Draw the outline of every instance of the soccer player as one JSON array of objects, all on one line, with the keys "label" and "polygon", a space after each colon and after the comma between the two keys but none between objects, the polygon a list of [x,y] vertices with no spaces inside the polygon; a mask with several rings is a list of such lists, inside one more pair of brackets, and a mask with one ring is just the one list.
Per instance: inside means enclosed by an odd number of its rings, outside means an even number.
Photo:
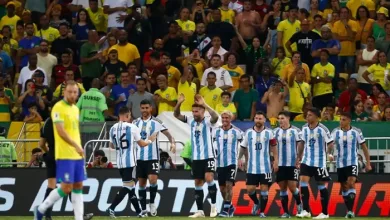
[{"label": "soccer player", "polygon": [[[348,211],[345,218],[354,218],[353,206],[355,201],[356,193],[355,184],[357,179],[358,173],[358,145],[360,145],[363,151],[365,157],[367,161],[366,171],[371,171],[370,159],[370,155],[363,135],[361,131],[357,128],[351,126],[351,117],[350,113],[342,113],[340,120],[340,127],[334,129],[332,132],[333,139],[335,143],[335,147],[337,151],[337,156],[336,163],[338,176],[338,180],[342,185],[342,194],[344,198],[344,201]],[[333,159],[333,155],[329,155],[329,159]]]},{"label": "soccer player", "polygon": [[[255,115],[254,120],[255,126],[246,131],[241,144],[239,159],[239,164],[242,169],[247,171],[246,180],[247,189],[249,196],[254,203],[252,210],[252,215],[256,215],[260,212],[260,217],[265,218],[266,217],[264,213],[268,200],[268,194],[269,186],[272,182],[272,167],[275,173],[278,171],[278,161],[277,142],[271,129],[265,127],[266,118],[265,113],[258,111]],[[256,187],[259,186],[260,182],[260,203],[256,194]],[[273,153],[274,159],[273,165],[271,164],[270,151]],[[246,163],[244,167],[241,158],[245,156]]]},{"label": "soccer player", "polygon": [[232,112],[224,110],[221,114],[222,122],[222,126],[218,128],[214,131],[214,145],[217,152],[217,165],[218,181],[221,193],[224,199],[223,211],[218,215],[221,217],[233,217],[235,209],[231,203],[232,195],[232,190],[235,181],[237,169],[237,165],[238,147],[239,143],[242,139],[242,131],[232,125],[231,122],[234,116]]},{"label": "soccer player", "polygon": [[[160,156],[159,149],[160,147],[157,139],[147,146],[146,147],[138,146],[137,155],[137,165],[136,172],[137,178],[139,182],[139,188],[138,193],[141,206],[143,214],[147,216],[146,205],[146,188],[147,180],[149,180],[150,200],[150,213],[153,217],[157,215],[157,209],[154,203],[158,188],[157,182],[160,169]],[[167,137],[171,144],[171,152],[175,153],[175,141],[163,123],[158,119],[152,116],[152,103],[146,99],[141,101],[140,105],[141,113],[141,117],[132,122],[139,128],[140,132],[141,139],[144,140],[151,136],[152,134],[161,132]]]},{"label": "soccer player", "polygon": [[290,215],[288,205],[288,194],[287,189],[289,189],[297,203],[298,214],[300,213],[302,208],[300,194],[297,184],[299,176],[299,171],[297,168],[299,161],[296,160],[297,156],[297,146],[302,145],[302,140],[300,134],[301,130],[294,126],[290,125],[290,113],[286,111],[283,111],[278,114],[278,119],[280,127],[275,129],[274,132],[275,137],[278,146],[279,170],[278,169],[276,180],[280,188],[280,194],[282,206],[284,213],[280,218],[290,218]]},{"label": "soccer player", "polygon": [[325,184],[330,181],[330,177],[326,165],[327,158],[326,153],[327,152],[326,148],[333,149],[333,140],[331,134],[327,128],[322,124],[319,121],[321,113],[317,108],[310,108],[307,113],[306,117],[307,123],[303,126],[301,134],[304,144],[299,146],[298,151],[298,160],[301,161],[300,170],[300,184],[303,207],[303,211],[296,216],[299,218],[311,217],[309,202],[309,182],[311,177],[314,177],[317,183],[321,198],[322,212],[313,219],[325,219],[329,218],[328,211],[329,194]]},{"label": "soccer player", "polygon": [[[174,116],[179,120],[190,125],[191,133],[192,157],[192,174],[195,181],[195,198],[198,210],[198,211],[188,217],[194,218],[205,217],[203,209],[203,203],[204,199],[203,186],[206,179],[211,200],[211,206],[210,217],[217,217],[216,201],[217,189],[214,179],[214,174],[216,166],[215,163],[215,151],[212,143],[211,130],[216,124],[219,118],[218,114],[208,105],[205,102],[203,98],[199,95],[195,95],[195,103],[192,107],[192,116],[188,117],[180,114],[180,105],[184,102],[185,98],[183,94],[179,94],[178,102],[174,110]],[[212,117],[205,117],[204,115],[206,109]]]},{"label": "soccer player", "polygon": [[53,121],[55,144],[56,148],[55,152],[56,168],[56,175],[57,181],[61,183],[61,187],[56,190],[52,190],[49,195],[41,205],[34,208],[34,215],[36,220],[41,220],[47,209],[51,207],[57,201],[71,193],[72,197],[71,200],[73,205],[75,220],[82,220],[84,208],[82,191],[83,189],[83,182],[86,178],[86,170],[84,164],[84,151],[81,145],[81,141],[79,127],[79,110],[75,104],[78,98],[79,89],[76,82],[70,81],[65,85],[64,98],[55,104],[52,110],[51,116]]},{"label": "soccer player", "polygon": [[156,138],[156,134],[150,135],[149,139],[145,141],[141,139],[140,131],[136,125],[130,123],[131,118],[131,114],[130,109],[126,106],[122,106],[119,110],[119,121],[111,127],[110,132],[110,147],[116,149],[117,155],[117,166],[122,179],[123,185],[122,189],[118,192],[111,206],[107,209],[107,213],[113,218],[115,218],[115,209],[118,204],[123,200],[126,195],[129,195],[129,200],[133,205],[139,217],[146,217],[140,208],[137,197],[135,193],[135,184],[133,176],[134,167],[137,165],[135,159],[136,147],[133,142],[136,142],[140,148],[145,147],[152,143]]}]

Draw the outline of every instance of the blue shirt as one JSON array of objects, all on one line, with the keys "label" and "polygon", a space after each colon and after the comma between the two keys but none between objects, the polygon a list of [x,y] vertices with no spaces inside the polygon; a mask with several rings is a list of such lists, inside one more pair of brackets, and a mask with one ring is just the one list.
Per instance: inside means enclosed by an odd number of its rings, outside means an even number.
[{"label": "blue shirt", "polygon": [[261,103],[261,96],[262,98],[267,90],[268,92],[268,90],[275,81],[277,81],[277,78],[273,77],[270,77],[268,81],[265,81],[262,76],[258,76],[255,82],[256,91],[257,89],[260,98],[258,101],[256,105],[256,110],[258,111],[262,111],[266,113],[267,107],[267,105]]},{"label": "blue shirt", "polygon": [[3,67],[2,72],[5,73],[7,69],[13,67],[13,63],[11,58],[10,57],[6,52],[2,51],[0,53],[0,58],[2,59]]},{"label": "blue shirt", "polygon": [[75,24],[72,28],[73,34],[74,32],[76,36],[76,40],[88,40],[88,34],[89,30],[91,30],[95,29],[94,26],[88,25],[89,24],[81,26],[79,24]]},{"label": "blue shirt", "polygon": [[112,95],[114,98],[114,100],[116,100],[122,95],[120,94],[124,94],[126,98],[125,99],[125,100],[115,105],[115,115],[118,115],[119,111],[119,109],[127,104],[127,99],[128,99],[130,94],[129,91],[129,90],[134,89],[132,90],[136,91],[136,86],[133,84],[128,85],[128,87],[124,88],[119,84],[117,85],[115,85],[112,89]]},{"label": "blue shirt", "polygon": [[30,95],[26,95],[22,103],[22,113],[25,117],[26,116],[30,115],[28,108],[29,104],[32,103],[36,103],[38,108],[39,111],[39,109],[36,96],[35,95],[31,96]]},{"label": "blue shirt", "polygon": [[[31,39],[25,38],[19,41],[19,48],[24,49],[30,49],[34,48],[40,44],[41,40],[41,38],[34,36]],[[21,64],[20,64],[22,68],[26,66],[27,66],[28,62],[28,55],[24,55],[21,60]]]},{"label": "blue shirt", "polygon": [[[341,49],[340,41],[332,39],[327,41],[323,41],[322,39],[318,39],[313,42],[312,45],[311,51],[315,51],[319,49],[326,48],[332,48],[336,45],[338,49]],[[329,62],[335,66],[337,74],[339,72],[338,57],[337,55],[330,55],[329,58]],[[313,60],[314,64],[321,62],[319,57],[314,57]]]}]

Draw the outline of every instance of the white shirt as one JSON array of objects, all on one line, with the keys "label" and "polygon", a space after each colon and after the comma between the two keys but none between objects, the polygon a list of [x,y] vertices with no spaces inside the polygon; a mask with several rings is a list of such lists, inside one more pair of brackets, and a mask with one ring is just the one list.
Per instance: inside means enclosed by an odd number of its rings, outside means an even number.
[{"label": "white shirt", "polygon": [[226,85],[233,86],[232,80],[230,75],[228,71],[221,67],[217,69],[210,67],[204,71],[204,73],[202,77],[201,85],[204,86],[208,86],[207,80],[207,76],[209,72],[213,72],[216,73],[216,86],[219,87]]},{"label": "white shirt", "polygon": [[48,85],[47,76],[46,72],[41,68],[39,67],[37,67],[37,69],[31,71],[28,67],[29,66],[26,66],[21,69],[20,74],[18,81],[18,84],[22,85],[22,88],[21,93],[25,92],[25,82],[30,79],[32,79],[32,77],[36,70],[42,70],[45,76],[43,84],[46,85]]},{"label": "white shirt", "polygon": [[[134,5],[133,0],[105,0],[104,2],[104,6],[109,6],[109,8],[125,7],[128,8],[132,7]],[[124,22],[117,22],[117,18],[121,15],[125,15],[128,13],[124,11],[118,11],[120,12],[115,12],[108,15],[108,26],[109,28],[114,27],[124,27]]]},{"label": "white shirt", "polygon": [[[217,54],[221,56],[221,60],[223,63],[224,59],[224,55],[229,52],[222,47],[221,46],[217,52]],[[208,51],[206,55],[209,60],[211,60],[212,56],[213,55],[214,55],[213,51],[214,49],[212,46]]]},{"label": "white shirt", "polygon": [[[46,56],[41,56],[38,52],[37,56],[38,60],[37,66],[38,66],[43,69],[47,76],[47,81],[49,85],[51,81],[53,67],[57,65],[57,58],[51,54],[49,54]],[[46,77],[45,78],[46,80]]]},{"label": "white shirt", "polygon": [[274,131],[275,138],[278,143],[278,152],[279,162],[278,166],[295,166],[297,155],[297,142],[302,141],[300,136],[301,130],[295,126],[291,126],[291,127],[287,129],[277,128]]},{"label": "white shirt", "polygon": [[230,165],[237,165],[238,149],[239,143],[242,139],[242,131],[237,128],[233,126],[228,130],[225,130],[221,127],[215,129],[214,132],[213,136],[214,140],[214,147],[217,151],[217,167],[226,167]]},{"label": "white shirt", "polygon": [[228,8],[233,10],[237,12],[237,13],[241,13],[243,9],[243,4],[239,1],[237,0],[237,1],[233,3],[234,2],[230,2],[228,6]]},{"label": "white shirt", "polygon": [[[303,8],[309,11],[310,11],[310,0],[299,0],[297,5],[299,9]],[[325,19],[327,19],[326,17]]]},{"label": "white shirt", "polygon": [[[69,4],[74,5],[82,5],[85,9],[89,8],[89,0],[74,0]],[[98,4],[100,8],[102,6],[101,2],[103,1],[99,0],[98,0]]]}]

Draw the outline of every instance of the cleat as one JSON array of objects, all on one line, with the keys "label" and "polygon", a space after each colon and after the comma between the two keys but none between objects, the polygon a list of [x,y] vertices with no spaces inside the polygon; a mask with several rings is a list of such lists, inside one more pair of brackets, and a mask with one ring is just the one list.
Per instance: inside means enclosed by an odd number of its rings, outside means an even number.
[{"label": "cleat", "polygon": [[217,216],[225,218],[230,217],[229,213],[225,211],[223,211]]},{"label": "cleat", "polygon": [[328,219],[329,217],[329,215],[326,215],[322,213],[321,213],[317,216],[312,218],[315,219]]},{"label": "cleat", "polygon": [[94,214],[93,213],[89,213],[84,215],[84,220],[89,220],[93,218]]},{"label": "cleat", "polygon": [[266,218],[265,214],[264,213],[260,213],[259,216],[261,218]]},{"label": "cleat", "polygon": [[288,213],[284,213],[284,214],[279,217],[281,218],[291,218],[291,217]]},{"label": "cleat", "polygon": [[39,212],[38,207],[37,205],[34,209],[34,220],[42,220],[43,218],[43,214]]},{"label": "cleat", "polygon": [[215,204],[211,204],[210,217],[214,218],[215,217],[218,215],[217,209]]},{"label": "cleat", "polygon": [[142,211],[138,214],[139,219],[140,218],[144,218],[148,217],[147,211],[146,210],[144,210]]},{"label": "cleat", "polygon": [[251,212],[253,216],[256,216],[258,214],[260,207],[259,205],[255,204],[254,205],[252,208],[252,212]]},{"label": "cleat", "polygon": [[233,217],[234,215],[234,213],[236,209],[232,204],[231,206],[228,213],[229,213],[229,217]]},{"label": "cleat", "polygon": [[302,203],[298,205],[297,206],[297,214],[300,214],[302,212],[303,208]]},{"label": "cleat", "polygon": [[302,210],[301,213],[296,215],[297,218],[310,218],[311,217],[311,213],[306,211],[307,210]]},{"label": "cleat", "polygon": [[106,212],[110,217],[111,218],[116,218],[115,213],[115,211],[110,208],[109,207],[106,211]]},{"label": "cleat", "polygon": [[346,214],[345,218],[355,218],[355,214],[351,211],[348,211],[347,216]]},{"label": "cleat", "polygon": [[157,207],[155,206],[156,205],[151,203],[150,206],[150,215],[154,217],[155,216],[157,215]]},{"label": "cleat", "polygon": [[194,213],[195,214],[188,216],[191,218],[204,218],[205,216],[203,211],[201,210],[198,211]]}]

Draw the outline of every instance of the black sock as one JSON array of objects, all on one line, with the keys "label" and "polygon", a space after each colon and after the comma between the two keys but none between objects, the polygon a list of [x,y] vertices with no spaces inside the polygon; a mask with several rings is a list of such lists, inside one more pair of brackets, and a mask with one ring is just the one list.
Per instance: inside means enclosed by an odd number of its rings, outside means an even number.
[{"label": "black sock", "polygon": [[346,197],[347,197],[347,202],[348,200],[347,207],[348,211],[351,211],[352,213],[353,209],[353,208],[355,200],[356,194],[356,190],[352,189],[354,190],[350,190]]},{"label": "black sock", "polygon": [[300,193],[297,187],[295,191],[293,194],[293,196],[295,200],[297,205],[300,205],[301,203],[301,198]]},{"label": "black sock", "polygon": [[284,213],[288,213],[287,214],[289,213],[288,206],[288,195],[287,191],[280,191],[280,194],[281,202]]},{"label": "black sock", "polygon": [[[49,207],[45,213],[46,218],[47,217],[51,217],[52,206],[50,207]],[[47,188],[46,190],[44,199],[46,199],[50,193],[53,189],[51,188]]]},{"label": "black sock", "polygon": [[260,213],[264,213],[268,202],[268,191],[262,191],[261,194],[260,198],[261,200],[260,205],[261,203],[260,208]]},{"label": "black sock", "polygon": [[212,205],[213,204],[217,203],[216,202],[217,188],[215,182],[212,182],[208,187],[208,189]]},{"label": "black sock", "polygon": [[122,187],[120,191],[119,191],[115,197],[113,202],[112,203],[110,207],[110,209],[115,210],[116,206],[121,202],[128,193],[130,193],[130,190],[128,188],[124,187]]},{"label": "black sock", "polygon": [[255,191],[251,193],[249,193],[249,196],[256,206],[257,205],[259,204],[259,200],[258,200],[256,191]]},{"label": "black sock", "polygon": [[328,215],[328,209],[329,195],[328,190],[326,187],[320,190],[321,199],[322,211],[323,214]]},{"label": "black sock", "polygon": [[130,190],[129,195],[129,200],[135,209],[135,210],[137,214],[141,212],[141,210],[139,204],[138,199],[135,193],[135,189],[134,188]]},{"label": "black sock", "polygon": [[156,193],[157,195],[158,186],[157,184],[153,185],[151,184],[149,188],[150,192],[150,202],[152,205],[155,201]]},{"label": "black sock", "polygon": [[223,210],[226,212],[228,212],[231,206],[231,201],[224,201]]},{"label": "black sock", "polygon": [[346,205],[348,211],[349,211],[348,206],[349,208],[349,200],[347,194],[348,196],[347,192],[342,192],[343,197],[345,205]]},{"label": "black sock", "polygon": [[141,207],[143,211],[146,210],[146,189],[144,188],[139,188],[138,192],[139,196],[139,200],[140,200]]},{"label": "black sock", "polygon": [[308,186],[301,186],[301,194],[303,206],[303,210],[307,210],[305,211],[310,212],[309,202],[309,198],[310,196]]},{"label": "black sock", "polygon": [[201,187],[197,188],[199,189],[195,188],[195,199],[198,211],[201,210],[203,210],[203,203],[204,195],[203,188]]}]

